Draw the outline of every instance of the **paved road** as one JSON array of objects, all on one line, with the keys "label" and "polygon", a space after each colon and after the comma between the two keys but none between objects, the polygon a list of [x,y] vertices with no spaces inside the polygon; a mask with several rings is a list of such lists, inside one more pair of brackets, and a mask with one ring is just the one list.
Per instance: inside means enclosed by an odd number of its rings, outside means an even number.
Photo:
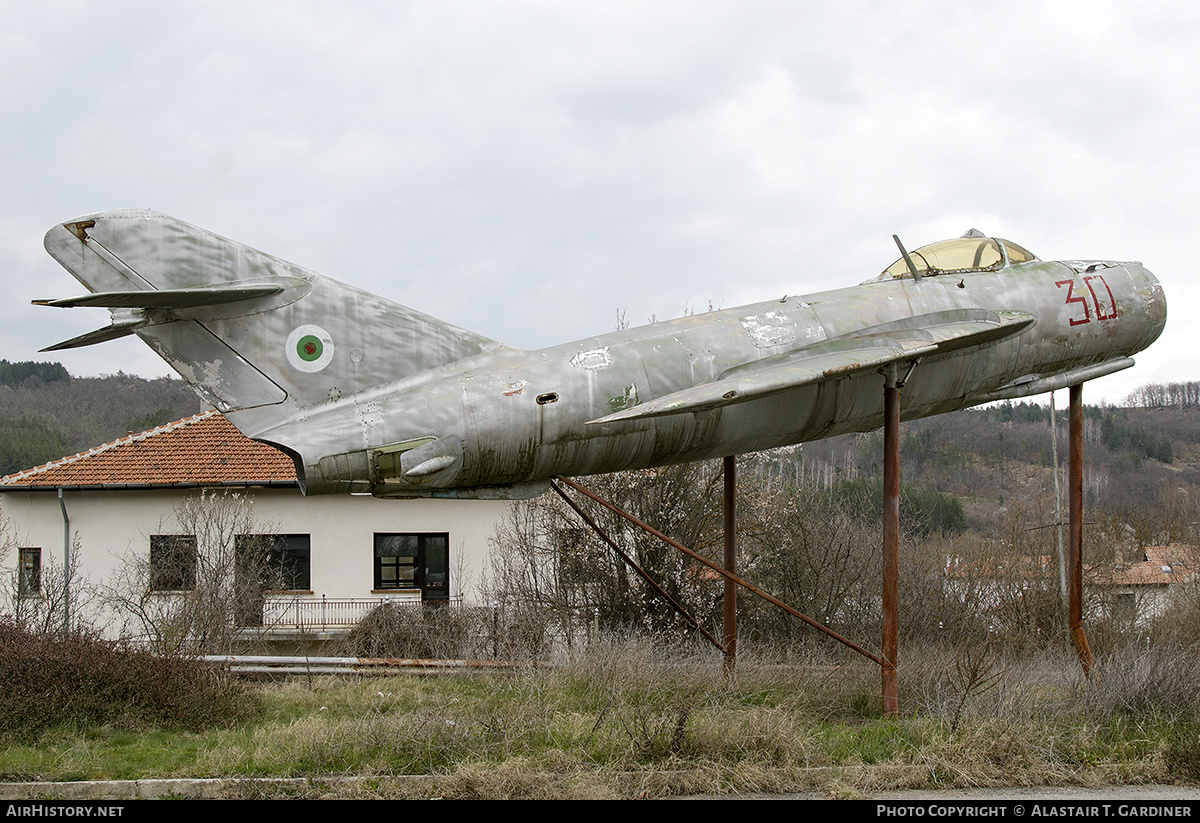
[{"label": "paved road", "polygon": [[[1154,785],[1140,785],[1096,788],[1066,787],[1023,787],[900,791],[879,792],[864,796],[850,796],[842,799],[881,801],[903,804],[927,801],[940,803],[958,801],[1027,801],[1033,803],[1042,803],[1048,801],[1086,801],[1115,804],[1122,802],[1160,804],[1182,801],[1181,805],[1196,806],[1196,813],[1187,816],[1200,819],[1200,786]],[[691,796],[676,799],[701,799],[752,800],[769,799],[798,799],[802,800],[831,799],[827,796],[808,792],[787,795]]]},{"label": "paved road", "polygon": [[[1200,819],[1200,786],[1158,785],[1140,785],[1097,788],[1063,787],[1027,787],[901,791],[884,792],[841,798],[902,804],[932,802],[1026,801],[1030,803],[1044,803],[1050,801],[1079,801],[1118,804],[1125,802],[1164,806],[1175,804],[1196,808],[1193,814],[1153,814],[1140,816],[1186,816]],[[162,798],[219,798],[238,795],[238,790],[252,783],[269,783],[279,790],[290,788],[300,794],[308,783],[302,778],[292,779],[236,780],[218,779],[158,779],[134,781],[87,781],[63,783],[0,783],[0,800],[27,800],[37,798],[88,800],[112,799],[123,800]],[[775,799],[816,800],[832,799],[827,795],[808,793],[783,795],[697,795],[674,798],[680,800],[752,800]],[[352,782],[356,778],[342,778]]]}]

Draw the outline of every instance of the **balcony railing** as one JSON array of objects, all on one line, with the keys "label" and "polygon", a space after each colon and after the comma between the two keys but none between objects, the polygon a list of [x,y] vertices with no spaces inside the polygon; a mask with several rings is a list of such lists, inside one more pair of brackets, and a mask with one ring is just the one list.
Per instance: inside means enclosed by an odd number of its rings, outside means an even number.
[{"label": "balcony railing", "polygon": [[367,614],[383,605],[410,608],[422,605],[461,605],[462,597],[435,601],[421,599],[420,593],[387,595],[370,598],[328,598],[323,595],[319,598],[300,596],[268,596],[263,603],[261,627],[265,629],[323,630],[347,628],[355,625]]}]

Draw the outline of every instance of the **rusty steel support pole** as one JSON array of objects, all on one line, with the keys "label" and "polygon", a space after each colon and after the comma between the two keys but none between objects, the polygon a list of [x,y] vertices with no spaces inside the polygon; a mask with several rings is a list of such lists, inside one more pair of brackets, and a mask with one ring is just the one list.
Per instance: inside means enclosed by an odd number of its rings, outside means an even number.
[{"label": "rusty steel support pole", "polygon": [[884,486],[883,515],[881,657],[882,710],[885,715],[898,714],[897,658],[898,654],[899,500],[899,435],[900,413],[899,390],[894,369],[885,373],[886,379],[884,394]]},{"label": "rusty steel support pole", "polygon": [[1090,675],[1095,664],[1082,625],[1083,466],[1083,425],[1082,384],[1070,387],[1069,406],[1069,535],[1068,580],[1068,629],[1085,675]]},{"label": "rusty steel support pole", "polygon": [[700,632],[719,650],[725,655],[726,650],[686,609],[673,598],[636,562],[590,517],[557,485],[552,481],[550,486],[576,513],[610,548],[664,600],[694,628]]},{"label": "rusty steel support pole", "polygon": [[883,665],[882,659],[825,626],[801,613],[747,581],[729,573],[722,566],[682,545],[682,544],[585,488],[567,477],[558,476],[552,479],[571,488],[613,512],[635,526],[654,536],[663,542],[681,551],[689,557],[724,577],[732,579],[736,584],[770,603],[865,657],[878,665]]},{"label": "rusty steel support pole", "polygon": [[724,578],[723,613],[724,673],[728,676],[733,676],[736,663],[736,650],[737,628],[736,622],[737,586],[731,576],[736,575],[736,456],[725,456],[723,464],[723,475],[724,497],[723,507],[724,521],[724,568],[731,575]]}]

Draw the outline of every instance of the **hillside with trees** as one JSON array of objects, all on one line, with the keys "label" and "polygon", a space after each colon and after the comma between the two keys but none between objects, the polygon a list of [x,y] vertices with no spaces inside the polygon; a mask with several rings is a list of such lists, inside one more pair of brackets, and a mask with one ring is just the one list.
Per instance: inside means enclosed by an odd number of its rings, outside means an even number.
[{"label": "hillside with trees", "polygon": [[[919,522],[933,517],[940,528],[962,530],[1004,507],[1007,501],[1040,495],[1053,486],[1049,407],[1030,402],[1000,404],[904,423],[902,434],[902,468],[907,508]],[[0,475],[23,469],[199,412],[201,402],[182,380],[169,378],[147,379],[122,373],[100,377],[72,377],[60,363],[0,361]],[[1128,509],[1156,505],[1160,488],[1168,482],[1200,487],[1200,382],[1146,385],[1133,393],[1122,407],[1085,406],[1086,491],[1089,504]],[[870,506],[881,470],[882,434],[871,432],[836,437],[744,457],[751,470],[766,481],[832,489],[851,507]],[[1066,461],[1066,411],[1058,413],[1060,465]],[[960,504],[966,520],[942,498],[939,493]]]},{"label": "hillside with trees", "polygon": [[[1024,402],[996,404],[901,425],[901,641],[905,649],[942,647],[960,662],[976,651],[1018,658],[1028,652],[1069,648],[1059,587],[1054,443],[1049,406]],[[1192,657],[1200,642],[1200,577],[1171,589],[1178,599],[1155,611],[1103,582],[1113,569],[1141,561],[1146,547],[1200,545],[1200,406],[1189,383],[1171,387],[1143,387],[1123,407],[1085,406],[1085,592],[1088,636],[1098,654],[1130,646]],[[878,638],[882,437],[868,431],[742,456],[738,460],[738,569],[747,580],[847,638]],[[463,638],[494,637],[502,619],[508,644],[542,652],[553,641],[584,645],[598,637],[650,636],[675,640],[689,630],[658,593],[637,576],[555,494],[514,504],[494,535],[481,593],[489,607],[466,617],[490,620],[492,633],[463,629]],[[196,412],[200,404],[180,380],[150,380],[122,375],[75,379],[55,364],[0,364],[0,444],[16,470]],[[582,479],[584,485],[701,554],[717,559],[722,547],[720,460]],[[586,502],[583,507],[701,626],[720,626],[722,585],[710,569]],[[827,642],[806,625],[752,596],[739,595],[739,629],[749,648],[779,648],[791,655]],[[1065,509],[1067,413],[1057,415],[1059,482]],[[373,656],[409,657],[412,649],[371,645]],[[397,644],[402,635],[388,628],[380,643]],[[1187,575],[1192,561],[1167,559]]]},{"label": "hillside with trees", "polygon": [[0,476],[25,469],[111,441],[131,432],[140,431],[197,413],[201,407],[199,399],[182,380],[166,378],[148,379],[121,373],[99,377],[74,377],[59,363],[10,362],[0,359]]}]

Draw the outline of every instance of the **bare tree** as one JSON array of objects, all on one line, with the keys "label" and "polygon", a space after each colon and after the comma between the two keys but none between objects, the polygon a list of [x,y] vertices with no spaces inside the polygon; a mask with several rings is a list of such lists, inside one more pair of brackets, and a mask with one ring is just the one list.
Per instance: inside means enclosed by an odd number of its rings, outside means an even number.
[{"label": "bare tree", "polygon": [[[485,595],[502,608],[529,608],[551,621],[570,643],[578,632],[594,627],[607,632],[655,632],[675,628],[674,610],[559,498],[549,494],[515,505],[496,531],[483,588]],[[711,464],[697,463],[587,478],[587,488],[694,550],[710,556],[718,554],[721,545],[720,470]],[[672,597],[703,622],[719,610],[720,588],[703,566],[609,511],[579,498],[588,515]]]},{"label": "bare tree", "polygon": [[[834,491],[814,485],[769,484],[745,481],[739,507],[739,544],[743,573],[750,581],[821,624],[843,630],[860,628],[866,611],[872,613],[867,619],[878,623],[878,613],[874,606],[878,596],[878,539],[873,528],[842,505]],[[811,634],[811,628],[764,601],[746,597],[738,600],[744,614],[743,629],[763,639],[788,640]]]},{"label": "bare tree", "polygon": [[160,534],[149,535],[150,551],[128,553],[103,589],[103,600],[123,618],[126,633],[147,642],[161,654],[225,653],[235,649],[248,628],[262,626],[263,592],[282,587],[280,569],[270,562],[270,550],[275,542],[274,528],[266,528],[255,522],[252,503],[244,493],[206,491],[181,501],[173,511],[178,530],[173,532],[166,523],[160,524]]},{"label": "bare tree", "polygon": [[[35,633],[55,633],[74,630],[86,624],[92,589],[82,577],[79,559],[80,540],[75,534],[66,567],[51,557],[42,557],[40,567],[33,573],[19,563],[10,580],[6,592],[14,622],[19,626]],[[30,573],[36,574],[36,580],[30,580]]]},{"label": "bare tree", "polygon": [[89,607],[94,591],[82,574],[79,560],[81,548],[78,534],[74,534],[66,566],[36,549],[22,548],[10,521],[0,509],[0,566],[5,565],[10,555],[16,555],[14,567],[0,594],[4,601],[0,609],[22,628],[36,633],[55,633],[77,629],[86,623]]},{"label": "bare tree", "polygon": [[[17,546],[17,540],[11,529],[11,522],[4,513],[2,507],[0,507],[0,567],[5,566],[9,557]],[[19,573],[19,569],[16,569],[13,574]]]}]

